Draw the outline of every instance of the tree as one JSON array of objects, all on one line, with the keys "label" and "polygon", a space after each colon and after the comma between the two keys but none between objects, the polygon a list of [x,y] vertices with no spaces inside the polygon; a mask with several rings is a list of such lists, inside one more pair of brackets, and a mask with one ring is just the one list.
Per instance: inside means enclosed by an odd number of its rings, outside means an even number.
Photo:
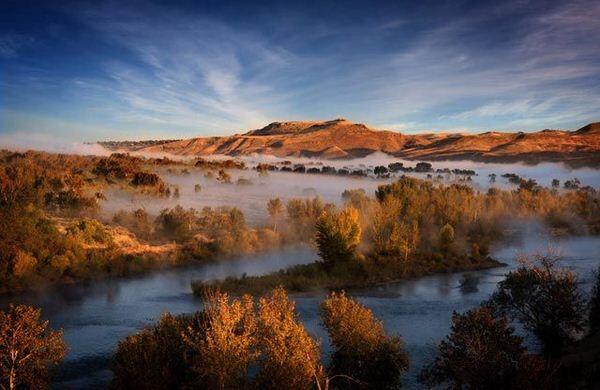
[{"label": "tree", "polygon": [[448,255],[451,251],[455,238],[454,228],[450,224],[446,223],[441,229],[439,235],[439,246],[441,251],[444,255]]},{"label": "tree", "polygon": [[382,389],[399,387],[401,376],[408,366],[408,358],[403,349],[400,338],[388,336],[384,330],[383,325],[373,314],[371,310],[366,308],[343,292],[339,293],[333,292],[321,305],[321,318],[330,338],[334,351],[332,358],[330,370],[333,376],[339,376],[338,382],[348,378],[353,380],[346,380],[346,384],[351,387],[356,386],[357,382],[367,385],[371,388]]},{"label": "tree", "polygon": [[278,198],[273,198],[268,201],[267,205],[267,209],[270,216],[272,220],[273,226],[273,228],[276,232],[277,228],[277,222],[283,211],[283,205],[280,199]]},{"label": "tree", "polygon": [[231,182],[231,175],[226,172],[225,170],[221,169],[218,172],[217,181],[222,182],[220,183],[230,184]]},{"label": "tree", "polygon": [[294,302],[289,300],[284,289],[279,287],[260,299],[258,313],[258,343],[261,355],[260,360],[260,369],[257,379],[257,388],[264,389],[312,389],[320,366],[320,352],[318,343],[311,337],[297,317]]},{"label": "tree", "polygon": [[354,257],[357,245],[359,244],[361,235],[361,229],[358,220],[359,216],[357,210],[352,207],[347,207],[338,213],[326,211],[319,218],[316,223],[316,240],[318,248],[318,252],[324,263],[327,267],[331,267],[335,264],[349,261]]},{"label": "tree", "polygon": [[526,354],[526,349],[522,343],[522,338],[514,334],[514,329],[508,326],[508,320],[505,316],[495,318],[491,309],[483,307],[467,311],[463,314],[453,313],[451,331],[447,338],[441,342],[438,348],[438,355],[432,365],[423,370],[420,376],[420,381],[429,386],[433,387],[443,384],[450,384],[451,388],[487,389],[500,388],[518,388],[517,384],[521,382],[520,370],[529,365],[532,357]]},{"label": "tree", "polygon": [[29,306],[21,305],[16,306],[11,304],[7,311],[0,311],[0,386],[4,389],[31,388],[45,388],[49,379],[49,370],[61,362],[66,352],[66,346],[62,337],[62,331],[53,331],[48,326],[48,321],[40,321],[41,310]]},{"label": "tree", "polygon": [[229,296],[223,292],[206,293],[205,302],[206,323],[203,332],[189,328],[183,336],[185,342],[192,353],[192,368],[198,375],[202,387],[209,388],[242,388],[248,384],[249,378],[248,372],[250,365],[254,363],[258,356],[256,348],[256,319],[253,299],[247,295],[239,299],[230,300]]},{"label": "tree", "polygon": [[166,312],[154,327],[145,329],[138,333],[127,337],[119,342],[113,363],[112,368],[114,374],[113,387],[117,389],[170,389],[179,388],[190,379],[191,374],[190,369],[185,360],[186,346],[182,337],[182,332],[192,325],[189,317],[176,317]]},{"label": "tree", "polygon": [[559,258],[551,252],[543,255],[539,254],[535,256],[533,262],[527,257],[520,259],[522,265],[516,270],[509,273],[504,280],[499,283],[497,290],[490,299],[490,305],[499,312],[509,314],[522,323],[525,329],[531,332],[542,342],[544,354],[549,357],[558,357],[566,346],[572,341],[574,333],[582,331],[584,323],[585,307],[582,296],[577,285],[577,279],[574,273],[567,269],[557,268],[556,263]]},{"label": "tree", "polygon": [[592,292],[589,305],[589,320],[590,334],[600,331],[600,266],[596,272],[596,280]]}]

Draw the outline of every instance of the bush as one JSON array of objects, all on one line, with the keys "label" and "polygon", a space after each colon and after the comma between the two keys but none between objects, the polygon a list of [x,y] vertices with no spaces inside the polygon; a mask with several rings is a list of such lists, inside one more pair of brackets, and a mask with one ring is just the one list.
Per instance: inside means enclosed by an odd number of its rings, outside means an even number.
[{"label": "bush", "polygon": [[112,365],[112,370],[114,374],[113,387],[117,389],[172,389],[179,388],[191,379],[191,371],[185,360],[186,346],[181,335],[192,322],[190,318],[182,316],[175,317],[166,312],[155,326],[143,330],[120,341]]},{"label": "bush", "polygon": [[401,340],[397,337],[390,337],[385,333],[381,321],[377,320],[371,311],[343,293],[331,293],[321,305],[321,318],[328,333],[334,352],[332,358],[330,370],[332,376],[339,375],[350,377],[351,381],[341,377],[335,381],[345,382],[345,387],[361,387],[356,386],[358,382],[371,388],[382,389],[390,389],[399,387],[402,373],[408,368],[408,358],[402,347]]}]

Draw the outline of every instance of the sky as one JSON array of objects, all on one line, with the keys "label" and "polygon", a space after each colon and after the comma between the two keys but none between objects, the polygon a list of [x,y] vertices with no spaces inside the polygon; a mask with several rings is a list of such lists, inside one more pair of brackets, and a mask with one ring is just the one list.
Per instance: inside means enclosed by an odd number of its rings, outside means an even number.
[{"label": "sky", "polygon": [[304,2],[216,1],[59,1],[3,1],[0,7],[0,145],[38,140],[49,142],[174,138],[241,133],[280,120],[324,120],[342,117],[374,127],[409,133],[432,132],[532,131],[547,128],[575,129],[600,118],[600,1],[388,1],[308,1]]}]

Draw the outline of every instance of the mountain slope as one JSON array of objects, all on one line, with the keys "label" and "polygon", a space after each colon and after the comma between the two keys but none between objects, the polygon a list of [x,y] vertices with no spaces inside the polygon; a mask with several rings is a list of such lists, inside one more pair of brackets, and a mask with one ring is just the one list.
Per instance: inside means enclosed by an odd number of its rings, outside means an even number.
[{"label": "mountain slope", "polygon": [[[327,159],[362,157],[377,151],[387,153],[396,157],[410,159],[443,160],[466,159],[484,161],[506,162],[521,161],[535,163],[545,161],[562,161],[577,165],[600,166],[600,123],[592,123],[576,131],[546,130],[530,133],[512,133],[490,132],[478,134],[428,134],[406,135],[396,132],[371,129],[362,124],[353,123],[344,119],[336,119],[331,121],[275,122],[260,129],[250,131],[245,134],[221,137],[204,137],[154,144],[136,150],[151,153],[167,153],[185,156],[220,154],[233,156],[253,154],[267,154],[282,157],[317,157]],[[110,147],[116,149],[114,143]]]}]

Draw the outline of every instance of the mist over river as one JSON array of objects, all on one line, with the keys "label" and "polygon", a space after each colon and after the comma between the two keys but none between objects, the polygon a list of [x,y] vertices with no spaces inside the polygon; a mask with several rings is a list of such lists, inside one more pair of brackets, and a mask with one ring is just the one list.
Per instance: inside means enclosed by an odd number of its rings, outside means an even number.
[{"label": "mist over river", "polygon": [[[50,321],[51,326],[64,329],[65,339],[70,349],[55,378],[54,387],[58,389],[106,388],[111,380],[110,359],[120,339],[152,323],[165,311],[176,313],[191,313],[201,308],[200,302],[191,294],[190,281],[198,279],[205,280],[229,276],[258,275],[296,264],[312,262],[318,257],[309,247],[296,247],[219,263],[193,267],[159,271],[136,277],[112,279],[82,284],[61,286],[37,292],[0,296],[0,306],[5,307],[10,303],[28,303],[42,308],[44,317]],[[451,315],[454,310],[462,312],[478,305],[489,296],[506,273],[515,267],[514,256],[521,252],[543,251],[550,245],[560,248],[564,259],[561,263],[576,271],[585,290],[590,290],[594,270],[600,263],[600,237],[582,237],[559,239],[549,239],[533,233],[520,243],[496,249],[492,255],[509,266],[481,271],[436,275],[350,292],[382,319],[388,331],[402,336],[410,356],[411,366],[404,380],[409,388],[419,387],[415,378],[421,368],[432,360],[436,352],[436,346],[449,330]],[[329,352],[326,333],[319,323],[318,305],[324,297],[324,293],[292,295],[301,318],[311,333],[321,340],[324,356]],[[528,340],[529,345],[534,348],[533,340]]]},{"label": "mist over river", "polygon": [[[234,169],[226,170],[231,176],[231,184],[219,183],[214,176],[206,177],[207,170],[188,167],[186,175],[181,173],[182,168],[169,171],[165,168],[157,168],[156,171],[168,185],[179,187],[180,197],[159,197],[132,192],[121,189],[109,188],[105,194],[107,199],[101,203],[102,217],[109,221],[117,211],[143,208],[151,215],[157,216],[161,210],[179,205],[185,208],[194,208],[198,211],[204,207],[235,206],[241,210],[250,224],[262,224],[269,220],[265,205],[270,198],[279,197],[284,203],[291,198],[312,198],[317,196],[327,203],[342,204],[342,191],[363,188],[368,195],[372,195],[378,186],[392,182],[402,175],[408,175],[427,180],[428,173],[406,172],[399,172],[386,179],[371,177],[360,177],[272,171],[263,176],[253,169],[242,170]],[[468,184],[481,191],[486,191],[491,186],[503,189],[514,189],[518,187],[500,175],[507,173],[514,173],[525,179],[532,179],[541,185],[549,187],[553,179],[559,179],[561,187],[567,179],[579,178],[583,187],[587,185],[600,189],[600,176],[597,169],[585,168],[572,169],[563,164],[553,163],[546,163],[535,165],[486,163],[466,161],[440,161],[432,163],[433,169],[459,169],[474,170],[476,175],[471,176],[471,181],[464,181],[465,175],[443,174],[440,183],[448,184],[457,182]],[[375,166],[387,166],[391,163],[401,162],[407,167],[414,167],[417,162],[398,159],[383,153],[374,153],[362,159],[322,161],[304,158],[285,159],[295,164],[303,164],[306,168],[327,165],[337,168],[358,169],[371,172]],[[285,160],[271,156],[243,156],[238,159],[244,161],[250,169],[260,163],[274,164]],[[489,174],[497,174],[496,182],[490,183]],[[217,156],[210,159],[231,159],[226,156]],[[431,173],[432,177],[437,178],[438,173]],[[196,190],[195,185],[200,185],[200,191]],[[246,184],[237,184],[239,179]]]}]

